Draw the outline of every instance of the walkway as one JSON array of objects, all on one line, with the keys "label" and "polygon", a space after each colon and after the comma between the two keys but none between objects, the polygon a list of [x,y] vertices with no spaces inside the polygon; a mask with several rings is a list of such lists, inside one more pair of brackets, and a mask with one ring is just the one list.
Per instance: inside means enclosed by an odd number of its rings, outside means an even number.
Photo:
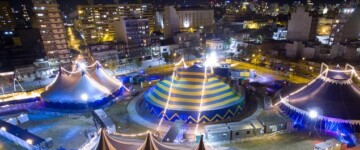
[{"label": "walkway", "polygon": [[[127,110],[131,119],[139,124],[152,129],[156,130],[158,126],[158,124],[153,123],[145,119],[140,115],[136,109],[138,102],[143,99],[145,92],[142,92],[142,93],[132,99],[128,105]],[[162,125],[159,129],[160,132],[168,132],[171,127],[172,126],[162,124]]]}]

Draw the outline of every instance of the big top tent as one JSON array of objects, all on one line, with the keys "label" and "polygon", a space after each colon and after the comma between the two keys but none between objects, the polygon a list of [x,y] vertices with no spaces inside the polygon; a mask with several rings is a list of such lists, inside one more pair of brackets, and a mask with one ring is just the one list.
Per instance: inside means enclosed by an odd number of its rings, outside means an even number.
[{"label": "big top tent", "polygon": [[281,110],[294,119],[295,124],[303,125],[312,124],[318,128],[322,129],[327,132],[335,132],[344,135],[347,133],[359,132],[360,120],[360,89],[353,81],[357,75],[353,66],[347,65],[343,71],[338,67],[335,69],[329,69],[327,65],[322,64],[322,68],[320,75],[312,81],[304,86],[300,87],[298,86],[290,87],[281,91],[280,96],[280,106]]},{"label": "big top tent", "polygon": [[89,66],[81,66],[77,64],[77,67],[71,72],[64,70],[66,69],[61,68],[54,82],[47,86],[45,91],[41,95],[41,99],[46,102],[48,106],[60,107],[65,108],[78,108],[80,107],[74,104],[78,104],[82,107],[84,107],[86,103],[92,106],[96,106],[101,105],[107,102],[114,96],[120,95],[123,87],[121,83],[107,74],[105,70],[102,68],[98,62],[96,62]]},{"label": "big top tent", "polygon": [[91,66],[86,68],[87,71],[90,76],[96,81],[105,87],[109,89],[112,93],[117,91],[122,87],[122,83],[108,74],[105,70],[100,64],[99,62],[95,62],[95,64]]},{"label": "big top tent", "polygon": [[196,65],[186,68],[179,68],[176,72],[173,82],[171,77],[159,82],[153,87],[149,89],[145,95],[145,103],[148,110],[153,114],[161,118],[165,109],[167,110],[163,117],[167,120],[174,121],[179,119],[185,121],[186,123],[211,122],[219,121],[233,116],[241,112],[245,103],[244,97],[245,97],[243,89],[239,87],[232,87],[224,82],[222,79],[211,73],[206,73],[205,67]]}]

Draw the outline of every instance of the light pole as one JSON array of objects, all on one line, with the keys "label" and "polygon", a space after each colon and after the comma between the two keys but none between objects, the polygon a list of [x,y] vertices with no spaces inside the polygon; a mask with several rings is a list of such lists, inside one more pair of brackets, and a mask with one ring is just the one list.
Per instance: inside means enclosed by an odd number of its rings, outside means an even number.
[{"label": "light pole", "polygon": [[177,56],[176,51],[173,56],[174,56],[173,60],[174,58],[174,63],[175,65],[176,54]]}]

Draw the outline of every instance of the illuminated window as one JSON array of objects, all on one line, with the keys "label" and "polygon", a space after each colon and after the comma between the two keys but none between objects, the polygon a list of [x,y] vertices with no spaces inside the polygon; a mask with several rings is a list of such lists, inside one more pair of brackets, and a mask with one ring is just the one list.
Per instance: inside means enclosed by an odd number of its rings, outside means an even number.
[{"label": "illuminated window", "polygon": [[44,16],[44,14],[40,13],[38,14],[36,15],[38,16]]}]

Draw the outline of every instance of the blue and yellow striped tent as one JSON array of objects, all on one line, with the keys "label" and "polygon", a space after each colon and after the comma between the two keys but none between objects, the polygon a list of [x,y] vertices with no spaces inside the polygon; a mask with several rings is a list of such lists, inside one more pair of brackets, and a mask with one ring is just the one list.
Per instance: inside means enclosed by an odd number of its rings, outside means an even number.
[{"label": "blue and yellow striped tent", "polygon": [[[215,122],[231,117],[241,112],[245,103],[244,97],[245,97],[243,89],[236,85],[230,80],[226,78],[220,78],[208,71],[207,77],[204,81],[204,67],[193,66],[188,68],[181,68],[176,71],[176,75],[174,79],[168,107],[164,116],[164,119],[172,121],[180,119],[188,123],[197,123],[197,118],[200,106],[201,100],[203,82],[206,81],[201,116],[199,120],[200,123]],[[159,117],[162,117],[167,101],[171,84],[171,77],[157,83],[154,87],[150,88],[145,95],[146,108],[153,114]]]}]

